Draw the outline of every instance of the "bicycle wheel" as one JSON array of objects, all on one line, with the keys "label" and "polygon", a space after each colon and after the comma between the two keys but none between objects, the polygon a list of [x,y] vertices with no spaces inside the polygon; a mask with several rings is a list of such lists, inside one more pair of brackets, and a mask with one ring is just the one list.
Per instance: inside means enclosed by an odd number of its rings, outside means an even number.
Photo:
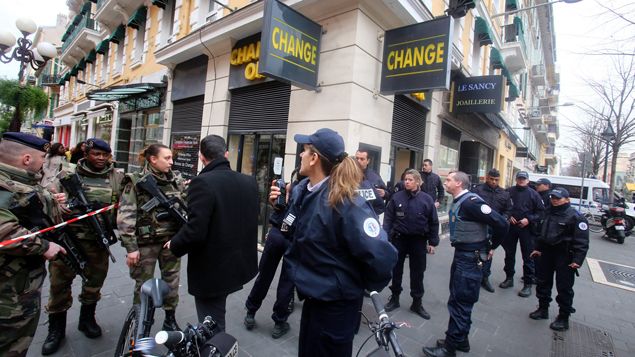
[{"label": "bicycle wheel", "polygon": [[130,310],[124,322],[116,347],[114,356],[117,357],[131,356],[135,345],[135,336],[137,324],[137,317],[138,315],[134,305]]},{"label": "bicycle wheel", "polygon": [[604,229],[601,222],[601,216],[599,215],[593,215],[592,213],[588,212],[584,214],[584,216],[588,222],[589,229],[590,231],[595,233],[599,233],[603,232]]}]

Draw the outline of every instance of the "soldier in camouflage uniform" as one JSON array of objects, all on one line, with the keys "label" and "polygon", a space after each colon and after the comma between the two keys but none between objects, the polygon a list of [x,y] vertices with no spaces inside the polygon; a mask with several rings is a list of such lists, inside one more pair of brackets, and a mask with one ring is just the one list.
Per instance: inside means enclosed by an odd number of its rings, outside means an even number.
[{"label": "soldier in camouflage uniform", "polygon": [[161,191],[169,198],[177,197],[184,203],[185,184],[180,174],[171,170],[172,162],[172,152],[167,146],[159,144],[153,144],[144,149],[140,155],[140,159],[144,160],[144,169],[138,173],[128,173],[124,182],[124,191],[120,199],[117,220],[117,225],[121,235],[121,241],[127,252],[127,263],[130,269],[131,278],[135,280],[134,304],[140,304],[139,290],[143,282],[154,277],[155,266],[158,259],[162,279],[171,287],[168,295],[164,301],[165,318],[162,330],[180,330],[175,317],[175,312],[178,302],[178,293],[180,269],[180,259],[173,255],[169,249],[163,247],[166,242],[179,231],[181,225],[173,218],[163,212],[161,207],[156,207],[147,213],[140,208],[153,198],[135,185],[146,174],[153,175]]},{"label": "soldier in camouflage uniform", "polygon": [[42,204],[37,209],[52,217],[59,218],[59,207],[54,201],[52,196],[37,185],[41,177],[38,173],[42,166],[48,142],[32,135],[23,133],[5,133],[0,144],[0,356],[7,357],[25,356],[36,330],[40,312],[41,287],[46,274],[44,259],[55,259],[58,253],[67,253],[59,245],[36,236],[18,242],[8,243],[9,239],[28,234],[32,216],[26,213],[30,210],[25,207],[34,193]]},{"label": "soldier in camouflage uniform", "polygon": [[[76,242],[86,255],[87,265],[84,271],[88,281],[83,282],[79,299],[81,306],[78,329],[91,339],[101,336],[102,332],[95,319],[95,311],[97,302],[101,299],[100,291],[106,278],[109,265],[109,256],[107,251],[98,244],[96,235],[86,220],[70,223],[69,228],[77,238]],[[82,188],[88,201],[102,207],[117,203],[121,192],[121,185],[124,175],[123,171],[116,169],[111,161],[111,149],[108,143],[100,139],[87,139],[84,158],[79,160],[75,170],[82,182]],[[47,355],[56,352],[65,336],[66,318],[67,310],[72,306],[72,284],[76,274],[70,268],[60,261],[49,262],[50,292],[48,304],[46,308],[49,315],[49,333],[42,347],[42,354]],[[115,209],[101,214],[109,215],[110,222],[114,222],[116,216]],[[82,215],[80,211],[72,211],[71,216]]]}]

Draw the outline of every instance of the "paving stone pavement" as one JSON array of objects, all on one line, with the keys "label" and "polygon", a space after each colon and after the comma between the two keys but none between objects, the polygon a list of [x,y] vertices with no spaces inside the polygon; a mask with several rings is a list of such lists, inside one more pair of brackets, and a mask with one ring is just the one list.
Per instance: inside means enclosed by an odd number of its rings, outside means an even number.
[{"label": "paving stone pavement", "polygon": [[[473,323],[470,335],[471,356],[550,356],[552,332],[548,327],[549,321],[532,321],[526,316],[538,305],[534,294],[529,298],[518,297],[517,293],[522,285],[517,274],[514,288],[503,290],[496,286],[505,278],[502,270],[504,253],[500,247],[494,257],[492,281],[497,291],[492,294],[482,290],[472,316]],[[85,337],[77,328],[79,304],[76,300],[69,312],[65,340],[61,348],[54,356],[113,356],[122,323],[132,303],[132,284],[125,261],[125,252],[120,246],[113,246],[113,252],[117,258],[117,263],[111,263],[108,276],[97,311],[97,319],[104,332],[102,337],[92,340]],[[431,315],[431,320],[424,320],[409,311],[410,304],[408,275],[404,276],[404,292],[401,297],[401,307],[390,314],[395,321],[405,322],[410,326],[397,331],[405,353],[409,356],[421,356],[421,346],[434,344],[437,338],[443,338],[448,320],[447,303],[450,265],[453,251],[447,239],[443,239],[435,255],[429,257],[424,283],[426,291],[423,300],[424,306]],[[608,332],[614,340],[616,356],[635,356],[635,293],[629,291],[594,283],[585,263],[575,284],[574,306],[577,310],[571,320]],[[245,313],[244,304],[253,282],[228,298],[227,315],[227,332],[239,339],[239,356],[296,356],[302,303],[296,300],[296,309],[289,319],[291,329],[288,334],[277,340],[270,338],[273,322],[270,317],[275,295],[277,276],[257,316],[257,328],[247,332],[242,323]],[[589,257],[632,266],[635,253],[635,239],[628,237],[624,246],[605,240],[598,235],[592,235]],[[176,316],[182,328],[187,322],[195,323],[196,314],[192,296],[187,295],[186,263],[185,257],[181,277],[180,300]],[[47,334],[47,314],[43,311],[38,329],[28,356],[40,356],[41,346]],[[369,331],[363,324],[354,342],[354,354],[369,335]],[[371,318],[376,318],[370,299],[366,299],[362,311]],[[157,311],[153,333],[157,331],[163,320],[163,311]],[[43,287],[43,307],[48,299],[48,280]],[[79,292],[81,281],[77,278],[73,286],[74,298]],[[361,351],[362,356],[374,349],[372,340]],[[552,320],[557,315],[557,306],[553,303],[550,309]],[[516,272],[522,271],[520,253],[518,252]],[[391,292],[386,288],[381,294],[386,302]],[[404,274],[408,274],[407,263]]]}]

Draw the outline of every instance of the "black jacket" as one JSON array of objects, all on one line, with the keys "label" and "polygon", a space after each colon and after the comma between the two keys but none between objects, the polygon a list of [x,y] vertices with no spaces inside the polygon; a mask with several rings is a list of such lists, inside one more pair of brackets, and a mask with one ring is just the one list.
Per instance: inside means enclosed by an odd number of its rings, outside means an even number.
[{"label": "black jacket", "polygon": [[435,202],[439,202],[443,201],[444,196],[445,192],[443,185],[439,176],[433,172],[427,173],[420,171],[423,182],[421,186],[421,190],[431,196]]},{"label": "black jacket", "polygon": [[431,246],[437,246],[439,243],[438,230],[439,232],[439,225],[437,213],[434,202],[430,196],[418,190],[415,192],[404,190],[394,194],[388,204],[385,214],[383,226],[385,231],[392,237],[396,234],[409,235],[415,235],[425,237]]},{"label": "black jacket", "polygon": [[509,188],[507,190],[510,194],[512,202],[512,208],[509,215],[512,216],[517,220],[521,220],[526,217],[530,223],[539,223],[539,221],[542,217],[544,210],[544,205],[540,196],[535,190],[527,186],[520,186],[516,185]]},{"label": "black jacket", "polygon": [[170,249],[178,257],[189,253],[187,271],[189,293],[196,297],[215,297],[239,290],[257,274],[257,246],[259,206],[257,185],[254,178],[231,170],[228,161],[224,159],[218,159],[209,164],[191,182],[187,193],[188,205],[188,223],[172,238]]},{"label": "black jacket", "polygon": [[494,189],[485,183],[483,183],[474,187],[471,192],[475,193],[481,197],[493,210],[502,215],[506,219],[508,219],[512,205],[509,192],[499,186]]},{"label": "black jacket", "polygon": [[574,262],[581,266],[585,259],[589,246],[589,233],[587,220],[568,204],[558,206],[553,206],[548,209],[545,214],[545,218],[542,223],[541,234],[536,240],[535,249],[538,251],[543,252],[563,244],[567,244],[567,252],[569,255],[567,264]]}]

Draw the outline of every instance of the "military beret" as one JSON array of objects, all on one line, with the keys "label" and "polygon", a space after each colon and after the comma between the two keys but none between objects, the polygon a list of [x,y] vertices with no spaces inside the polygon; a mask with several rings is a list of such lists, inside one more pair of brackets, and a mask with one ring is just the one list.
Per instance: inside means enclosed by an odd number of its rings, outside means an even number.
[{"label": "military beret", "polygon": [[101,150],[106,152],[111,153],[111,148],[107,142],[101,139],[97,138],[91,138],[86,140],[86,152],[87,152],[92,149],[94,149]]},{"label": "military beret", "polygon": [[19,132],[5,132],[2,136],[2,140],[6,140],[15,142],[26,146],[43,152],[47,152],[50,146],[50,142],[44,139],[39,137],[32,134]]}]

